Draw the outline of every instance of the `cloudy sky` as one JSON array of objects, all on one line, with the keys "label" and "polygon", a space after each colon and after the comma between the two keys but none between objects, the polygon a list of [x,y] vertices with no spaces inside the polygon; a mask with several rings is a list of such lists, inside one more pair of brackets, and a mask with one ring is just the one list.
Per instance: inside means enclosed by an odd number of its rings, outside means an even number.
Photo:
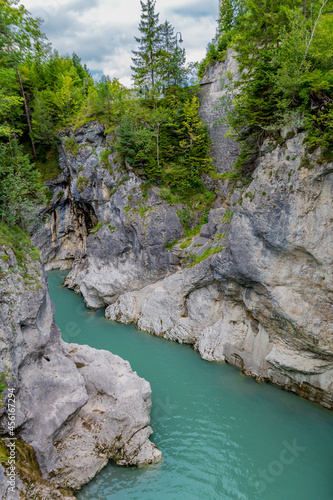
[{"label": "cloudy sky", "polygon": [[[52,44],[62,55],[76,53],[94,75],[103,74],[119,78],[124,85],[131,86],[131,50],[137,48],[134,37],[139,35],[138,28],[141,13],[140,0],[21,0],[22,4],[30,11],[33,16],[44,19],[43,30]],[[174,26],[175,30],[182,33],[188,61],[194,62],[200,60],[204,57],[207,44],[214,36],[216,31],[218,12],[218,0],[156,0],[156,12],[160,12],[160,22],[167,20]]]}]

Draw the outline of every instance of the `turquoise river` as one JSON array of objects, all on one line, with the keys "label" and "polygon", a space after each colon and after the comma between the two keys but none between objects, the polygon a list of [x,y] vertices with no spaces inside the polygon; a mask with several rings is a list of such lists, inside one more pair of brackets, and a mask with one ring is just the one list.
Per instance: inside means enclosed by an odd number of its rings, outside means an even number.
[{"label": "turquoise river", "polygon": [[89,345],[95,348],[108,350],[129,361],[134,371],[150,382],[152,389],[152,402],[151,423],[154,433],[151,438],[163,453],[164,462],[144,468],[125,468],[110,464],[98,474],[96,478],[82,489],[76,497],[80,500],[200,500],[333,500],[333,413],[269,384],[259,384],[230,365],[205,362],[188,346],[176,344],[139,331],[132,325],[121,325],[104,319],[104,310],[90,311],[84,306],[83,299],[61,285],[64,272],[50,271],[48,275],[51,296],[56,308],[56,320],[65,341]]}]

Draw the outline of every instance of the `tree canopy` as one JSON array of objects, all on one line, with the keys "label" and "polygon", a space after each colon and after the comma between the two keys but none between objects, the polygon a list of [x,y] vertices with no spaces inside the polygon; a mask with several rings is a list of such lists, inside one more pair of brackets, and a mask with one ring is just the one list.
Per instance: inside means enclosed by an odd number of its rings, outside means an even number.
[{"label": "tree canopy", "polygon": [[233,131],[233,136],[242,144],[241,155],[235,167],[242,165],[245,172],[252,169],[262,140],[269,135],[273,135],[286,126],[306,131],[308,149],[320,147],[324,150],[333,148],[332,130],[333,124],[333,75],[332,0],[313,0],[309,2],[297,0],[286,0],[279,2],[272,0],[228,0],[222,4],[218,40],[227,40],[226,48],[233,47],[239,66],[240,77],[228,85],[229,95],[233,102],[233,106],[227,115],[227,120]]},{"label": "tree canopy", "polygon": [[159,14],[155,12],[156,0],[146,0],[146,4],[143,0],[140,1],[142,11],[139,27],[140,37],[135,37],[135,41],[139,44],[138,50],[132,52],[134,56],[132,59],[133,63],[131,67],[134,82],[137,86],[153,88],[156,86],[162,89],[169,87],[170,85],[181,84],[185,82],[188,70],[185,67],[186,56],[185,55],[185,50],[178,47],[176,38],[173,27],[167,20],[163,24],[159,24]]}]

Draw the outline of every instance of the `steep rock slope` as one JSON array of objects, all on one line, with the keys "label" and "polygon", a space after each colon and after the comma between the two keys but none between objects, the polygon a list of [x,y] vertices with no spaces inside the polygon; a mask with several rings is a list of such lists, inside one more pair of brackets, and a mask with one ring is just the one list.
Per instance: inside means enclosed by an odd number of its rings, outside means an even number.
[{"label": "steep rock slope", "polygon": [[211,141],[211,155],[213,159],[215,169],[220,173],[230,171],[239,153],[239,145],[229,137],[225,135],[229,130],[227,125],[220,123],[224,115],[224,109],[221,105],[221,99],[226,95],[225,90],[225,86],[228,81],[228,75],[233,75],[233,79],[237,79],[238,67],[233,51],[229,49],[224,62],[218,62],[208,68],[203,78],[200,83],[200,94],[199,92],[200,104],[199,115],[202,121],[207,125],[208,131]]},{"label": "steep rock slope", "polygon": [[[82,295],[89,307],[107,306],[107,317],[125,322],[134,322],[143,330],[181,342],[192,343],[204,358],[213,361],[227,361],[259,379],[265,379],[328,407],[332,407],[332,299],[332,164],[323,161],[318,150],[305,161],[304,135],[296,131],[284,131],[280,144],[269,140],[264,143],[251,183],[246,189],[238,188],[233,191],[227,186],[215,189],[218,194],[209,216],[209,223],[201,227],[200,234],[184,239],[184,233],[177,214],[178,207],[166,204],[159,195],[159,189],[155,188],[144,194],[143,181],[133,171],[121,169],[112,150],[113,137],[104,137],[103,126],[94,122],[64,136],[62,160],[63,174],[53,185],[53,199],[49,207],[50,219],[37,239],[47,266],[73,265],[66,284]],[[230,166],[219,165],[218,171],[228,170]],[[222,154],[216,161],[224,162]],[[52,252],[46,250],[54,244]]]},{"label": "steep rock slope", "polygon": [[[176,212],[176,208],[164,203],[158,194],[159,190],[150,189],[146,195],[144,191],[144,181],[130,170],[124,171],[117,162],[115,153],[111,151],[113,138],[104,136],[103,127],[98,121],[75,130],[75,134],[68,130],[63,140],[65,148],[61,150],[60,163],[64,173],[58,179],[49,185],[53,192],[53,198],[47,211],[51,217],[35,237],[35,243],[41,251],[43,260],[47,269],[59,267],[72,269],[66,280],[66,285],[83,294],[86,304],[90,307],[100,307],[109,304],[121,294],[129,290],[137,290],[150,283],[158,280],[179,269],[178,259],[164,248],[166,243],[174,241],[184,233]],[[67,144],[74,144],[74,150],[70,148]]]},{"label": "steep rock slope", "polygon": [[[0,434],[8,438],[8,423],[11,415],[8,405],[8,388],[15,389],[15,435],[33,447],[42,478],[39,485],[33,481],[34,494],[52,488],[49,498],[59,498],[56,487],[76,490],[91,479],[111,458],[120,464],[134,465],[151,463],[161,458],[161,454],[149,440],[152,431],[149,425],[151,404],[150,384],[133,373],[128,362],[108,352],[61,342],[59,330],[53,320],[53,305],[49,296],[46,280],[39,262],[32,261],[28,255],[25,264],[19,265],[10,247],[2,246],[0,250],[1,271],[0,276],[0,373],[5,375],[6,387],[2,394],[3,403],[0,407]],[[27,495],[29,482],[24,473],[20,478],[22,495]],[[6,492],[6,480],[1,467],[0,474],[0,488]]]},{"label": "steep rock slope", "polygon": [[[333,164],[322,163],[318,153],[302,164],[304,153],[303,136],[299,134],[285,141],[283,145],[277,147],[268,141],[263,146],[261,158],[253,175],[254,179],[245,191],[236,190],[231,197],[229,207],[211,210],[209,226],[202,231],[211,235],[210,241],[204,240],[205,247],[216,248],[217,242],[222,240],[224,247],[220,252],[138,292],[127,293],[106,309],[106,317],[124,322],[135,322],[139,328],[166,338],[195,345],[203,358],[212,361],[227,361],[259,379],[265,379],[328,407],[333,407],[333,278],[332,271],[333,257],[332,232]],[[198,238],[188,248],[189,253],[197,244]]]}]

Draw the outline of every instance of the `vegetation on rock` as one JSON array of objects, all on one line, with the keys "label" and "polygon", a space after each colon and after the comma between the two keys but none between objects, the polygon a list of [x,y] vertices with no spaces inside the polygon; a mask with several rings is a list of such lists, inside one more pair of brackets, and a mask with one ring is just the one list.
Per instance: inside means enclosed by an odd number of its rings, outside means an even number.
[{"label": "vegetation on rock", "polygon": [[228,48],[233,48],[239,65],[240,77],[226,85],[227,94],[224,98],[222,104],[227,112],[225,118],[232,130],[231,134],[241,145],[241,153],[229,178],[236,180],[246,180],[252,171],[263,140],[270,135],[279,142],[283,141],[279,134],[280,130],[286,127],[307,132],[307,143],[310,151],[318,147],[332,152],[333,102],[333,83],[332,60],[333,53],[332,30],[332,0],[315,0],[311,2],[296,0],[286,0],[282,2],[251,0],[227,0],[222,2],[218,38],[209,49],[206,60],[202,63],[202,67],[214,60],[222,60]]}]

